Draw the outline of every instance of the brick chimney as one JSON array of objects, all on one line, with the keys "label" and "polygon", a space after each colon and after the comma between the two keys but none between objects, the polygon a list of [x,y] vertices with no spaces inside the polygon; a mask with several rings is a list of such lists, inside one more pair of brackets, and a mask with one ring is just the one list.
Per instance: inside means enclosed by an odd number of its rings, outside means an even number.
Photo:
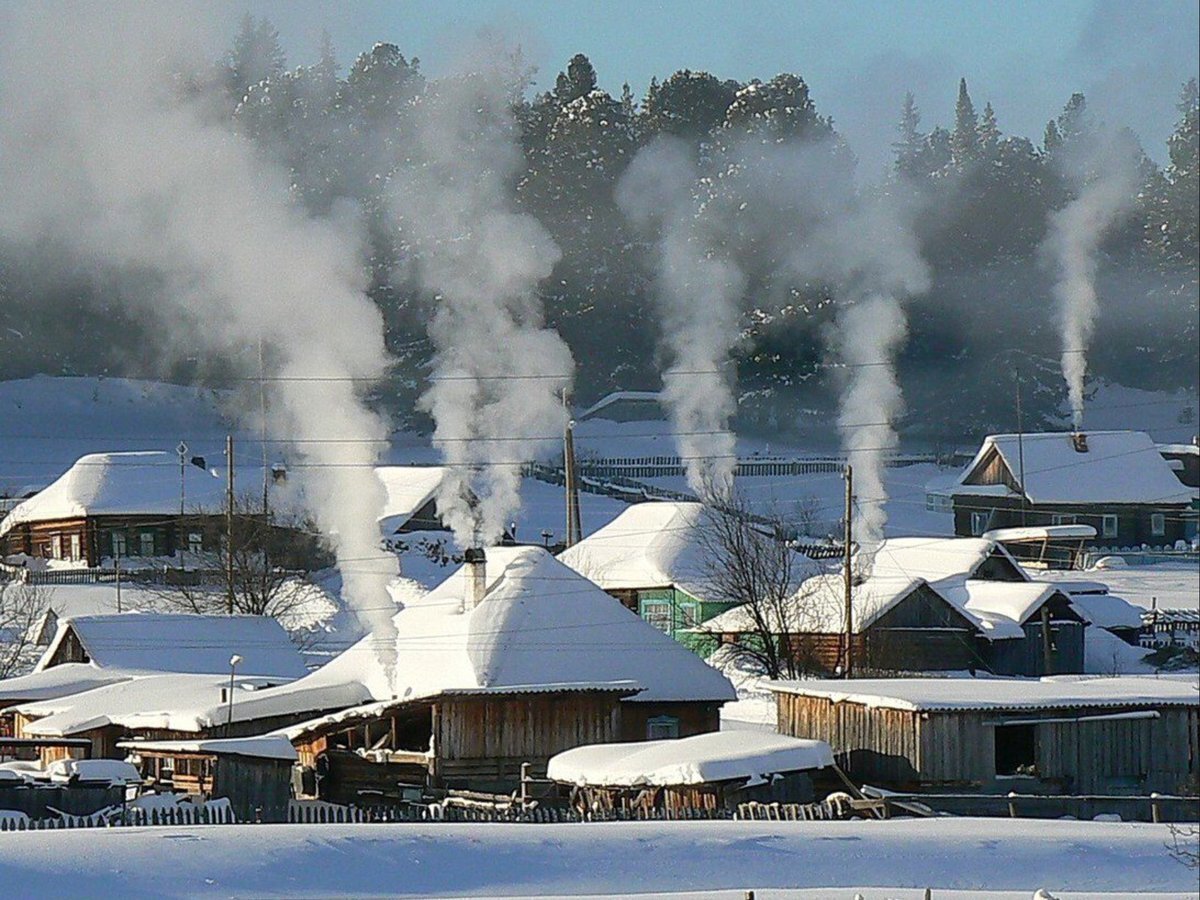
[{"label": "brick chimney", "polygon": [[483,600],[486,593],[487,584],[486,579],[486,557],[482,547],[467,549],[464,553],[464,559],[466,571],[465,607],[468,611],[477,607]]},{"label": "brick chimney", "polygon": [[1082,432],[1073,432],[1071,436],[1073,445],[1076,452],[1083,453],[1087,453],[1089,448],[1086,434]]}]

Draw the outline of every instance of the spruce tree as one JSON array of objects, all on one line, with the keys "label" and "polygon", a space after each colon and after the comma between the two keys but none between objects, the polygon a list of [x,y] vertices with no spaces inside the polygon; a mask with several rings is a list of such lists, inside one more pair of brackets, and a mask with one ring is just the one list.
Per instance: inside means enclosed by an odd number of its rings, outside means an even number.
[{"label": "spruce tree", "polygon": [[962,78],[960,82],[956,106],[955,127],[951,137],[951,155],[954,166],[960,170],[964,169],[979,157],[978,118],[968,91],[966,80]]},{"label": "spruce tree", "polygon": [[995,160],[998,154],[1000,138],[1000,133],[993,108],[989,100],[986,104],[978,129],[978,138],[981,155],[985,160]]},{"label": "spruce tree", "polygon": [[897,127],[899,138],[892,145],[895,155],[895,169],[898,174],[912,178],[925,173],[921,172],[920,159],[925,139],[919,130],[921,116],[916,104],[914,94],[909,90],[905,95],[900,121]]}]

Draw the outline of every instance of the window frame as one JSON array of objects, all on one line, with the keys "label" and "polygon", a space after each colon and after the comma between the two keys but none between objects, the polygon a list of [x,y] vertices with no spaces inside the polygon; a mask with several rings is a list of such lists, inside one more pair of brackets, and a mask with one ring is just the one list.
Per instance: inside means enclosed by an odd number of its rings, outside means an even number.
[{"label": "window frame", "polygon": [[991,518],[991,511],[983,511],[975,510],[971,512],[971,521],[970,521],[972,536],[980,536],[988,530],[988,526]]},{"label": "window frame", "polygon": [[1102,514],[1101,521],[1101,536],[1105,538],[1115,538],[1119,537],[1119,516],[1115,514]]},{"label": "window frame", "polygon": [[[155,534],[151,531],[140,531],[139,536],[138,547],[140,556],[145,557],[154,557],[156,548]],[[146,552],[147,545],[150,549],[150,553]]]},{"label": "window frame", "polygon": [[110,547],[114,560],[128,556],[128,544],[127,535],[122,531],[113,531],[110,535]]},{"label": "window frame", "polygon": [[[662,715],[646,719],[646,740],[657,740],[676,739],[680,737],[679,728],[679,718],[674,716]],[[658,733],[664,729],[667,733]]]},{"label": "window frame", "polygon": [[1158,511],[1150,514],[1150,527],[1151,535],[1155,537],[1164,537],[1166,534],[1166,514]]}]

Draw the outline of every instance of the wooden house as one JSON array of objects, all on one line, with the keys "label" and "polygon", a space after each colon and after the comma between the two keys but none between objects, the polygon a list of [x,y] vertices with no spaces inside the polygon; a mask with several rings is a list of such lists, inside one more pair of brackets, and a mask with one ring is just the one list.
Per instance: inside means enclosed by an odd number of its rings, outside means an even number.
[{"label": "wooden house", "polygon": [[[917,672],[922,671],[964,670],[986,667],[978,646],[982,635],[979,622],[918,577],[874,575],[856,583],[852,588],[851,621],[854,666],[860,670]],[[846,665],[844,585],[841,575],[827,575],[806,579],[790,602],[758,611],[770,621],[771,639],[790,644],[790,658],[803,663],[807,671],[832,674]],[[739,644],[763,639],[762,629],[748,607],[737,607],[701,624],[696,631],[716,638],[721,644]]]},{"label": "wooden house", "polygon": [[[463,786],[512,786],[525,762],[541,773],[551,755],[580,744],[683,736],[718,730],[720,705],[736,696],[728,679],[646,623],[539,547],[498,547],[476,555],[431,593],[406,605],[393,619],[397,631],[394,669],[387,653],[368,638],[290,689],[303,690],[303,683],[357,682],[368,686],[373,701],[286,729],[302,759],[329,786],[370,777],[370,772],[344,779],[337,771],[340,750],[362,751],[382,765],[419,766],[430,783]],[[386,768],[377,773],[386,782]]]},{"label": "wooden house", "polygon": [[1168,546],[1187,538],[1187,519],[1195,491],[1182,484],[1148,434],[1126,431],[989,435],[950,491],[956,535],[977,536],[996,529],[1029,526],[1086,525],[1096,529],[1090,545],[1107,547]]},{"label": "wooden house", "polygon": [[597,531],[563,552],[559,558],[563,563],[596,584],[628,608],[665,633],[687,642],[694,641],[694,627],[737,605],[714,596],[706,575],[706,555],[710,552],[700,531],[704,526],[704,506],[698,503],[655,501],[634,504]]},{"label": "wooden house", "polygon": [[977,791],[986,793],[1147,794],[1151,792],[1196,794],[1200,762],[1200,685],[1195,677],[1126,676],[1111,678],[1058,677],[1038,680],[949,678],[780,682],[771,685],[778,705],[778,728],[781,733],[826,741],[832,746],[837,764],[858,781],[905,790]]},{"label": "wooden house", "polygon": [[808,775],[833,766],[833,755],[828,743],[760,732],[724,731],[671,740],[583,745],[557,754],[548,761],[547,777],[569,791],[571,804],[582,812],[597,810],[622,810],[630,814],[661,812],[680,814],[702,810],[713,813],[734,808],[746,801],[804,803],[813,801],[813,784]]},{"label": "wooden house", "polygon": [[379,520],[381,532],[386,539],[417,532],[445,532],[449,530],[438,513],[436,498],[446,476],[447,468],[438,466],[378,466],[375,471],[386,492],[384,511]]},{"label": "wooden house", "polygon": [[93,453],[80,458],[65,474],[39,493],[17,505],[0,524],[0,556],[23,555],[91,567],[99,566],[102,559],[168,557],[180,552],[200,553],[215,549],[222,525],[221,512],[225,505],[225,482],[192,464],[181,466],[177,454],[162,452]]},{"label": "wooden house", "polygon": [[228,799],[237,821],[287,822],[293,770],[298,755],[285,737],[253,737],[224,739],[160,741],[124,741],[118,747],[129,753],[141,767],[143,776],[162,788],[199,796],[205,800]]}]

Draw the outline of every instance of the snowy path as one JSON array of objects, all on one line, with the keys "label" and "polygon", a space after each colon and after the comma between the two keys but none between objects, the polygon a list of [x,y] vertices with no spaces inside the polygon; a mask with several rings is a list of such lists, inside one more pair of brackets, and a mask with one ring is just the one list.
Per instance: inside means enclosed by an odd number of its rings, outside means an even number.
[{"label": "snowy path", "polygon": [[1148,892],[1173,897],[1195,896],[1196,877],[1166,855],[1167,828],[1142,824],[990,819],[942,819],[811,823],[647,823],[580,825],[498,825],[220,826],[0,834],[0,893],[7,897],[253,897],[619,895],[678,892],[726,892],[755,887],[762,897],[849,897],[841,891],[795,892],[806,887],[863,888],[867,900],[915,895],[882,888],[934,888],[934,896],[980,896],[980,890],[1010,891],[1028,897],[1040,886],[1059,894]]}]

